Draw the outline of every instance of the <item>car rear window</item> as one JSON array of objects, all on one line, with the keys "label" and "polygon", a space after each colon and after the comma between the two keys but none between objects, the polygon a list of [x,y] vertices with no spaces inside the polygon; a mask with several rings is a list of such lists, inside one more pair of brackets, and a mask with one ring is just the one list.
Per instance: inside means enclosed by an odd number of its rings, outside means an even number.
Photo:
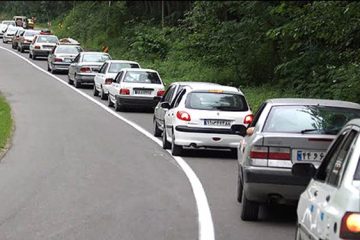
[{"label": "car rear window", "polygon": [[239,94],[231,93],[226,93],[204,92],[190,92],[187,97],[185,103],[186,108],[204,110],[232,111],[248,111],[248,107],[245,99],[243,95]]},{"label": "car rear window", "polygon": [[38,43],[56,43],[58,42],[58,38],[54,36],[39,36],[37,40]]},{"label": "car rear window", "polygon": [[79,54],[77,53],[81,52],[81,48],[78,46],[58,46],[55,51],[55,53],[59,53],[72,54]]},{"label": "car rear window", "polygon": [[142,71],[144,72],[137,71],[131,72],[133,71],[128,71],[123,81],[124,82],[142,83],[157,84],[161,84],[161,82],[160,78],[156,72]]},{"label": "car rear window", "polygon": [[349,120],[360,117],[360,110],[356,109],[337,107],[312,105],[314,106],[273,106],[270,112],[265,123],[263,131],[266,132],[277,132],[319,134],[323,134],[336,135]]},{"label": "car rear window", "polygon": [[126,68],[140,68],[138,64],[130,63],[111,63],[110,67],[108,71],[110,73],[118,73],[121,69]]},{"label": "car rear window", "polygon": [[110,60],[110,59],[109,55],[105,54],[84,54],[83,58],[83,62],[105,62],[106,60]]}]

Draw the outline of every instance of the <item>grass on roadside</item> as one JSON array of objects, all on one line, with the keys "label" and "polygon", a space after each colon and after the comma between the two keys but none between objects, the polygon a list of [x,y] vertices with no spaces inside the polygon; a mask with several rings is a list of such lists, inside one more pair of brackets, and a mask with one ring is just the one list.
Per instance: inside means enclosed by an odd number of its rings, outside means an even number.
[{"label": "grass on roadside", "polygon": [[5,146],[11,134],[12,126],[12,120],[10,107],[8,103],[6,101],[4,97],[0,96],[0,153]]}]

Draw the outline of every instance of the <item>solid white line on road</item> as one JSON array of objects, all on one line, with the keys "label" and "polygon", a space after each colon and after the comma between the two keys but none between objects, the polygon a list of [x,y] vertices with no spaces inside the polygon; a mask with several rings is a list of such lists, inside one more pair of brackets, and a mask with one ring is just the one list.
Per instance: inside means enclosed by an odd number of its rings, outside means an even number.
[{"label": "solid white line on road", "polygon": [[[191,168],[186,162],[183,158],[172,156],[184,172],[188,179],[191,185],[194,195],[196,202],[198,214],[198,222],[199,226],[198,237],[199,240],[215,240],[215,236],[213,222],[209,205],[204,189],[198,177]],[[110,109],[99,102],[78,89],[74,88],[65,81],[43,69],[32,62],[26,58],[6,48],[0,46],[0,48],[9,52],[15,55],[30,64],[37,69],[52,77],[64,85],[75,91],[92,102],[96,104],[103,109],[114,116],[125,122],[161,146],[162,146],[162,141],[155,137],[150,133],[136,123],[129,120]],[[169,154],[172,153],[168,150]]]}]

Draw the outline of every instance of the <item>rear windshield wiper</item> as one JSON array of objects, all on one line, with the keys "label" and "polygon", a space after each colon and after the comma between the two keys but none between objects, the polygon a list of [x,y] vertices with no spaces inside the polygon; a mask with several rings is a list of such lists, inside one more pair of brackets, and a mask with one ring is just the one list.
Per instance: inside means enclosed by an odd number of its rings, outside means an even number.
[{"label": "rear windshield wiper", "polygon": [[305,133],[317,131],[321,130],[319,129],[313,128],[315,129],[305,129],[300,131],[300,133],[304,134]]}]

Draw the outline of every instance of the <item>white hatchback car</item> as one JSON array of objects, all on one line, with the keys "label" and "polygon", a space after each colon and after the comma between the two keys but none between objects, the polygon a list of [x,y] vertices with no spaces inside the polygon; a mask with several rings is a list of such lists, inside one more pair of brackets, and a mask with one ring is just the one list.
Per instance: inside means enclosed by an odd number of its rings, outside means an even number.
[{"label": "white hatchback car", "polygon": [[253,117],[252,113],[242,92],[238,88],[219,85],[200,85],[196,87],[185,86],[177,95],[171,105],[167,102],[162,103],[161,107],[168,110],[165,115],[164,122],[165,127],[163,133],[163,149],[171,148],[173,155],[177,156],[182,154],[183,147],[192,147],[197,148],[201,147],[210,148],[220,148],[231,149],[234,155],[237,153],[237,148],[242,137],[234,133],[231,129],[231,125],[242,125],[246,126],[251,123]]},{"label": "white hatchback car", "polygon": [[157,71],[149,69],[125,68],[120,71],[115,78],[115,82],[108,86],[108,106],[110,107],[114,106],[116,111],[121,111],[128,107],[139,107],[154,108],[159,101],[158,97],[162,96],[165,92],[163,83]]},{"label": "white hatchback car", "polygon": [[141,68],[139,64],[139,63],[133,61],[121,60],[107,60],[102,66],[99,71],[95,76],[94,81],[94,86],[93,95],[96,96],[100,95],[100,96],[102,100],[106,100],[108,95],[108,87],[114,80],[117,74],[121,69],[126,68]]},{"label": "white hatchback car", "polygon": [[298,222],[296,236],[296,240],[315,239],[327,239],[331,240],[340,239],[360,239],[360,140],[359,136],[360,128],[360,119],[355,119],[346,124],[329,148],[321,164],[317,170],[311,163],[297,163],[293,165],[292,171],[295,176],[302,176],[313,177],[306,189],[301,195],[299,200],[297,212]]}]

